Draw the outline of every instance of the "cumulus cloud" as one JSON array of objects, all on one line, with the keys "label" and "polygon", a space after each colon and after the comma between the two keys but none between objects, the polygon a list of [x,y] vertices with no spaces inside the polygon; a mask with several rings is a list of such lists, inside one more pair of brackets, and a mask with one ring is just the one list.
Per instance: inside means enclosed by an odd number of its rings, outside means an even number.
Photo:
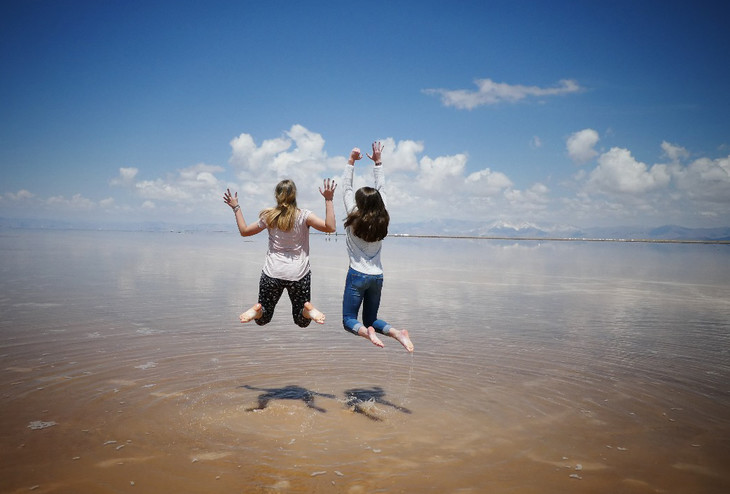
[{"label": "cumulus cloud", "polygon": [[462,154],[458,154],[453,156],[447,156],[432,158],[425,156],[421,159],[419,172],[417,178],[418,185],[425,191],[432,191],[450,189],[454,183],[462,181],[466,162],[466,155]]},{"label": "cumulus cloud", "polygon": [[543,88],[536,86],[514,85],[503,83],[498,83],[488,78],[474,80],[477,90],[458,89],[454,90],[440,89],[426,89],[422,91],[426,94],[440,96],[443,105],[457,108],[470,110],[480,106],[493,105],[500,103],[514,103],[530,97],[534,98],[563,95],[579,92],[584,89],[575,81],[566,79],[562,80],[554,87]]},{"label": "cumulus cloud", "polygon": [[567,139],[566,146],[568,154],[573,161],[578,164],[584,164],[596,157],[598,153],[594,148],[599,140],[599,135],[594,129],[585,129],[574,133]]},{"label": "cumulus cloud", "polygon": [[730,156],[718,159],[701,158],[696,160],[685,168],[676,169],[675,174],[678,188],[694,199],[717,204],[730,204]]},{"label": "cumulus cloud", "polygon": [[509,188],[505,189],[504,195],[513,210],[521,214],[538,212],[547,209],[550,203],[549,192],[549,188],[541,183],[537,183],[525,190],[520,190]]},{"label": "cumulus cloud", "polygon": [[495,172],[487,168],[476,172],[472,173],[467,176],[465,182],[469,193],[479,196],[493,196],[501,193],[513,186],[512,181],[504,174],[500,172]]},{"label": "cumulus cloud", "polygon": [[661,145],[661,156],[667,161],[649,166],[635,158],[628,149],[615,147],[598,156],[597,164],[593,170],[581,170],[574,178],[581,188],[574,198],[564,197],[561,201],[564,205],[566,213],[581,217],[586,221],[617,220],[659,225],[668,223],[710,226],[715,219],[730,217],[730,156],[714,159],[703,157],[684,165],[692,154],[682,146],[663,141]]},{"label": "cumulus cloud", "polygon": [[[383,158],[386,168],[386,185],[388,205],[394,217],[404,222],[436,217],[458,217],[462,215],[466,201],[470,202],[469,213],[475,216],[485,213],[489,205],[484,199],[504,200],[503,192],[513,186],[512,182],[505,174],[486,168],[470,174],[466,171],[469,158],[466,153],[438,156],[424,154],[425,146],[423,142],[411,140],[396,140],[390,136],[379,140],[384,145]],[[327,156],[322,136],[296,124],[281,137],[265,140],[258,145],[250,134],[242,134],[231,140],[231,156],[229,160],[236,174],[239,197],[247,210],[258,212],[261,208],[271,206],[273,186],[282,178],[292,178],[298,185],[298,203],[303,207],[314,208],[322,201],[317,189],[324,177],[333,176],[339,183],[349,149],[339,156]],[[372,170],[370,160],[365,156],[356,166],[354,188],[372,184]],[[339,218],[344,216],[339,199],[336,203]],[[369,147],[361,146],[363,153],[371,152]]]},{"label": "cumulus cloud", "polygon": [[397,142],[392,138],[388,138],[381,141],[384,147],[383,152],[383,158],[388,160],[389,169],[393,171],[408,171],[410,172],[417,171],[419,167],[418,155],[422,153],[424,149],[424,143],[410,140],[405,140]]},{"label": "cumulus cloud", "polygon": [[[204,219],[222,203],[221,199],[225,186],[217,175],[225,171],[224,167],[199,163],[198,164],[177,170],[164,176],[150,179],[141,179],[139,170],[134,167],[123,167],[119,169],[119,174],[110,181],[110,185],[123,187],[131,192],[143,201],[136,206],[124,204],[117,206],[117,202],[112,197],[98,202],[102,208],[128,212],[137,210],[148,214],[154,211],[160,211],[167,213],[174,210],[177,216],[186,215],[193,221]],[[196,214],[194,218],[190,214]]]},{"label": "cumulus cloud", "polygon": [[631,194],[639,194],[663,187],[668,185],[671,177],[667,166],[663,164],[657,164],[650,167],[643,163],[636,160],[627,149],[615,147],[598,157],[598,166],[589,174],[588,185],[594,190],[600,192]]},{"label": "cumulus cloud", "polygon": [[[334,176],[333,170],[339,171],[346,157],[329,158],[324,148],[325,142],[323,136],[296,123],[280,137],[263,140],[259,146],[250,134],[243,133],[230,141],[231,151],[229,162],[235,171],[241,192],[248,202],[257,210],[270,205],[274,186],[279,181],[285,178],[291,179],[297,184],[299,204],[314,204],[320,197],[317,187],[321,185],[323,179]],[[304,184],[313,184],[308,188]]]},{"label": "cumulus cloud", "polygon": [[179,171],[164,178],[159,178],[152,180],[141,180],[134,183],[134,188],[139,195],[145,199],[166,201],[176,203],[185,203],[188,207],[201,202],[206,202],[220,195],[220,184],[214,173],[224,172],[223,167],[201,164],[178,170]]},{"label": "cumulus cloud", "polygon": [[[425,142],[382,137],[388,206],[394,223],[422,222],[437,218],[479,220],[502,218],[524,221],[568,222],[572,220],[589,225],[593,222],[634,221],[662,224],[687,218],[687,223],[699,217],[710,218],[727,217],[730,200],[730,157],[717,159],[701,158],[685,164],[691,154],[682,146],[664,141],[661,145],[661,156],[665,162],[649,165],[634,157],[629,149],[614,147],[605,152],[595,151],[600,136],[594,129],[584,129],[570,135],[566,142],[567,155],[577,162],[593,161],[594,166],[581,168],[570,182],[559,185],[573,187],[575,193],[572,197],[563,190],[558,197],[542,181],[518,187],[510,176],[500,170],[499,164],[488,166],[473,161],[466,152],[447,155],[429,155]],[[280,136],[256,142],[250,134],[242,133],[230,141],[229,168],[200,163],[157,178],[141,179],[142,172],[133,167],[121,168],[113,183],[135,193],[141,202],[135,209],[151,216],[168,214],[171,210],[190,218],[194,211],[207,221],[220,221],[230,213],[220,200],[227,186],[236,191],[247,218],[253,219],[260,210],[273,204],[273,187],[281,178],[292,178],[298,184],[298,205],[324,215],[324,204],[318,190],[324,178],[333,176],[339,184],[335,204],[339,226],[343,218],[341,175],[350,149],[342,149],[338,155],[328,156],[323,136],[300,125],[294,125]],[[52,198],[53,202],[68,208],[101,207],[123,209],[111,198],[94,203],[76,195],[70,199]],[[356,165],[354,188],[372,184],[372,164],[366,157]],[[30,191],[19,191],[1,198],[5,205],[11,199],[32,198]],[[371,151],[366,143],[359,143],[364,153]]]},{"label": "cumulus cloud", "polygon": [[257,146],[252,136],[244,133],[230,141],[232,152],[229,162],[239,171],[239,175],[246,179],[253,176],[263,174],[267,177],[274,177],[278,179],[303,177],[313,174],[317,174],[325,169],[323,163],[327,161],[327,156],[324,150],[324,140],[320,134],[310,131],[301,125],[296,124],[281,137],[264,140],[261,145]]}]

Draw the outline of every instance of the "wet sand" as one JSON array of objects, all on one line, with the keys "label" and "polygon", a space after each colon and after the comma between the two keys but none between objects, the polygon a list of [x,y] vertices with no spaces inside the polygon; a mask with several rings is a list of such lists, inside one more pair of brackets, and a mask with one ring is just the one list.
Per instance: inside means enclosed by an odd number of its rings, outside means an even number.
[{"label": "wet sand", "polygon": [[263,235],[248,242],[232,234],[0,231],[0,394],[0,492],[116,493],[121,492],[322,492],[721,493],[730,491],[730,250],[727,246],[524,242],[392,238],[385,244],[386,281],[380,315],[396,327],[409,329],[417,350],[411,356],[392,338],[383,350],[341,329],[340,304],[347,262],[343,238],[312,236],[313,303],[329,316],[325,325],[300,329],[291,322],[289,301],[284,296],[270,326],[240,325],[237,314],[254,303],[266,243]]}]

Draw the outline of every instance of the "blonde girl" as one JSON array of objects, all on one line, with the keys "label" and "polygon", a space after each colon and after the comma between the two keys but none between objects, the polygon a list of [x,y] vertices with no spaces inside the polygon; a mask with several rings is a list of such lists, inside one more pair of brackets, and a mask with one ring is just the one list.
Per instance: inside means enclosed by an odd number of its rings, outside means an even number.
[{"label": "blonde girl", "polygon": [[258,325],[265,325],[271,321],[276,306],[285,288],[292,304],[292,318],[299,327],[307,327],[312,320],[320,324],[324,323],[325,315],[314,307],[311,301],[311,274],[309,258],[309,227],[322,232],[331,233],[336,230],[334,208],[332,202],[336,185],[333,180],[326,179],[319,190],[325,201],[326,214],[323,220],[307,209],[298,209],[296,199],[297,189],[293,181],[286,179],[278,183],[275,189],[276,206],[260,211],[258,222],[247,224],[245,220],[238,201],[237,192],[233,196],[228,188],[224,195],[224,202],[233,209],[240,234],[245,237],[257,234],[266,229],[269,237],[268,249],[260,278],[258,302],[239,316],[242,323],[253,321]]}]

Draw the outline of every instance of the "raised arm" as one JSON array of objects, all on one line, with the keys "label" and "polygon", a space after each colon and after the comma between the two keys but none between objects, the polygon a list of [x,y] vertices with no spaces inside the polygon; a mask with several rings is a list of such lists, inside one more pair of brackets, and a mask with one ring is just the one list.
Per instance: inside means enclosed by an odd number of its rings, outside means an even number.
[{"label": "raised arm", "polygon": [[359,148],[355,147],[352,150],[343,175],[343,182],[344,186],[343,197],[346,213],[349,214],[355,207],[353,184],[354,166],[356,161],[362,159],[362,154]]},{"label": "raised arm", "polygon": [[385,182],[381,156],[382,155],[383,145],[377,141],[372,143],[372,154],[366,154],[374,163],[373,176],[374,174],[374,188],[379,192],[384,203],[387,206],[385,191]]},{"label": "raised arm", "polygon": [[325,221],[311,213],[307,218],[307,225],[325,233],[332,233],[336,231],[336,223],[333,202],[334,192],[336,188],[336,184],[335,181],[328,178],[323,181],[324,191],[320,186],[319,190],[320,194],[324,197],[326,210]]},{"label": "raised arm", "polygon": [[227,189],[223,196],[224,202],[232,208],[234,212],[238,228],[241,236],[249,236],[254,235],[262,231],[264,228],[260,226],[258,222],[251,224],[247,224],[244,218],[238,201],[237,192],[233,195],[231,194],[229,189]]}]

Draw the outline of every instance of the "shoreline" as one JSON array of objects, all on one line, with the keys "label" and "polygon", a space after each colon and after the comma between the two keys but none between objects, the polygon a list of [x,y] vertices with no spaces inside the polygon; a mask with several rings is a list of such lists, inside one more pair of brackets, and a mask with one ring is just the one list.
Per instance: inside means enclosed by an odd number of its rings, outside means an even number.
[{"label": "shoreline", "polygon": [[[396,234],[389,234],[390,237],[401,238],[449,239],[460,240],[482,240],[521,241],[570,242],[601,242],[646,243],[685,244],[705,244],[730,245],[730,240],[688,239],[654,239],[640,238],[636,239],[626,238],[602,238],[580,237],[533,237],[497,236],[446,235],[432,234],[408,234],[398,233]],[[329,234],[325,234],[312,231],[311,235],[338,236],[345,236],[345,234],[337,232]]]}]

